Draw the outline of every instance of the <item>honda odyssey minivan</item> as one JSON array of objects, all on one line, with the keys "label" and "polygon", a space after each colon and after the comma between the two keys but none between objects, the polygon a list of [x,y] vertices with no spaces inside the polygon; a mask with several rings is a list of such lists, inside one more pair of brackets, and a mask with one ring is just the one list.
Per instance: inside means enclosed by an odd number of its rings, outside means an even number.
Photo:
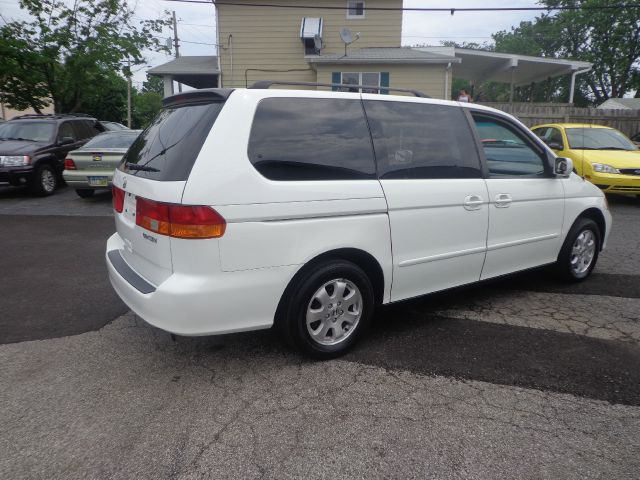
[{"label": "honda odyssey minivan", "polygon": [[134,142],[112,178],[116,233],[108,239],[106,254],[110,280],[117,293],[132,310],[151,325],[179,335],[208,335],[275,327],[288,342],[314,358],[333,358],[343,353],[365,334],[376,306],[553,263],[558,274],[571,282],[588,278],[611,230],[611,217],[602,191],[573,173],[570,159],[559,158],[515,117],[480,105],[406,96],[325,91],[253,88],[197,90],[168,97],[159,116]]}]

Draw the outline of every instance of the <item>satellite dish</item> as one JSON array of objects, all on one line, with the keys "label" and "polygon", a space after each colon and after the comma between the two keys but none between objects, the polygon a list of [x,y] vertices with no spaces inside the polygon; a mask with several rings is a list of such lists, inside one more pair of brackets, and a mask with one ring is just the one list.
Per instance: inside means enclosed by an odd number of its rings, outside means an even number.
[{"label": "satellite dish", "polygon": [[348,28],[344,27],[345,28],[342,28],[340,32],[340,36],[343,42],[348,45],[349,44],[353,43],[353,41],[354,41],[352,32]]},{"label": "satellite dish", "polygon": [[314,37],[314,47],[316,51],[316,52],[320,52],[323,46],[322,39],[320,36],[321,35],[316,34]]}]

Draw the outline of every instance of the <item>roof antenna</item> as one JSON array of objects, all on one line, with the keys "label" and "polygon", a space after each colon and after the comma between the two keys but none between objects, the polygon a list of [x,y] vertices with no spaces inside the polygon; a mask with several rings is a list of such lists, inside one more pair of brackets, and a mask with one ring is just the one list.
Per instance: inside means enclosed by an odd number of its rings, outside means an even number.
[{"label": "roof antenna", "polygon": [[346,58],[347,54],[347,47],[351,44],[358,40],[360,38],[360,34],[359,32],[355,34],[355,38],[350,29],[343,27],[340,32],[340,36],[345,45],[345,53],[344,55]]}]

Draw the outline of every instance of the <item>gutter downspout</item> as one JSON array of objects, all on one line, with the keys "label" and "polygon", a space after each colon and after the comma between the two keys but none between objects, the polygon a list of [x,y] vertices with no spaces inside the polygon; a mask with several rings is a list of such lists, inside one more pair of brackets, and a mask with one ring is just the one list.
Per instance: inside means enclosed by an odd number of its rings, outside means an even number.
[{"label": "gutter downspout", "polygon": [[217,87],[222,88],[223,86],[221,56],[223,48],[220,43],[219,15],[218,7],[215,2],[215,0],[211,0],[214,6],[214,10],[216,23],[216,52],[217,60],[218,78]]},{"label": "gutter downspout", "polygon": [[570,87],[569,100],[569,104],[573,105],[574,101],[575,85],[575,80],[577,75],[588,72],[593,68],[589,67],[582,70],[576,70],[572,73]]},{"label": "gutter downspout", "polygon": [[234,80],[233,56],[233,35],[229,33],[228,40],[228,46],[230,53],[230,70],[231,86],[234,86],[233,80]]}]

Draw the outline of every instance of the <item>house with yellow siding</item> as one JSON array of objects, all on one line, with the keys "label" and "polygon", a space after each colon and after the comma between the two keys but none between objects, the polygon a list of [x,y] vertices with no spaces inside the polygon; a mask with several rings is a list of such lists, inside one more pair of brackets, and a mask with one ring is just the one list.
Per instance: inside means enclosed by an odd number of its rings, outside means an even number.
[{"label": "house with yellow siding", "polygon": [[[403,0],[280,0],[276,3],[262,0],[226,0],[214,3],[216,8],[218,57],[182,57],[150,70],[148,74],[163,76],[165,80],[165,95],[173,94],[173,80],[202,88],[216,86],[228,88],[247,87],[260,80],[274,80],[300,82],[366,85],[368,92],[388,93],[383,87],[418,90],[436,98],[449,97],[452,65],[459,62],[455,57],[452,49],[442,49],[438,52],[417,50],[401,46]],[[217,61],[217,70],[206,69],[207,77],[198,74],[198,63]],[[356,87],[339,89],[357,91]]]},{"label": "house with yellow siding", "polygon": [[[246,0],[213,1],[216,11],[218,56],[184,56],[148,70],[148,74],[164,77],[165,96],[172,95],[174,81],[196,88],[224,87],[229,88],[248,87],[262,80],[332,84],[334,90],[361,91],[372,93],[390,93],[385,87],[420,91],[434,98],[451,98],[451,83],[454,76],[469,82],[472,87],[488,80],[510,84],[510,102],[515,86],[526,86],[564,75],[571,77],[568,101],[572,104],[576,76],[590,70],[591,63],[567,59],[535,57],[498,52],[447,47],[401,47],[403,0]],[[313,86],[300,86],[296,88],[326,88]]]},{"label": "house with yellow siding", "polygon": [[[280,7],[246,6],[246,2],[226,0],[216,5],[218,31],[220,82],[222,87],[246,87],[259,80],[277,80],[325,83],[359,84],[374,87],[389,87],[420,90],[433,97],[443,98],[450,87],[451,75],[447,75],[453,63],[460,62],[452,55],[419,51],[401,47],[402,21],[402,0],[331,0],[327,1],[307,0],[278,0]],[[353,42],[347,45],[341,32],[346,30]],[[268,1],[252,1],[251,4],[274,4]]]}]

